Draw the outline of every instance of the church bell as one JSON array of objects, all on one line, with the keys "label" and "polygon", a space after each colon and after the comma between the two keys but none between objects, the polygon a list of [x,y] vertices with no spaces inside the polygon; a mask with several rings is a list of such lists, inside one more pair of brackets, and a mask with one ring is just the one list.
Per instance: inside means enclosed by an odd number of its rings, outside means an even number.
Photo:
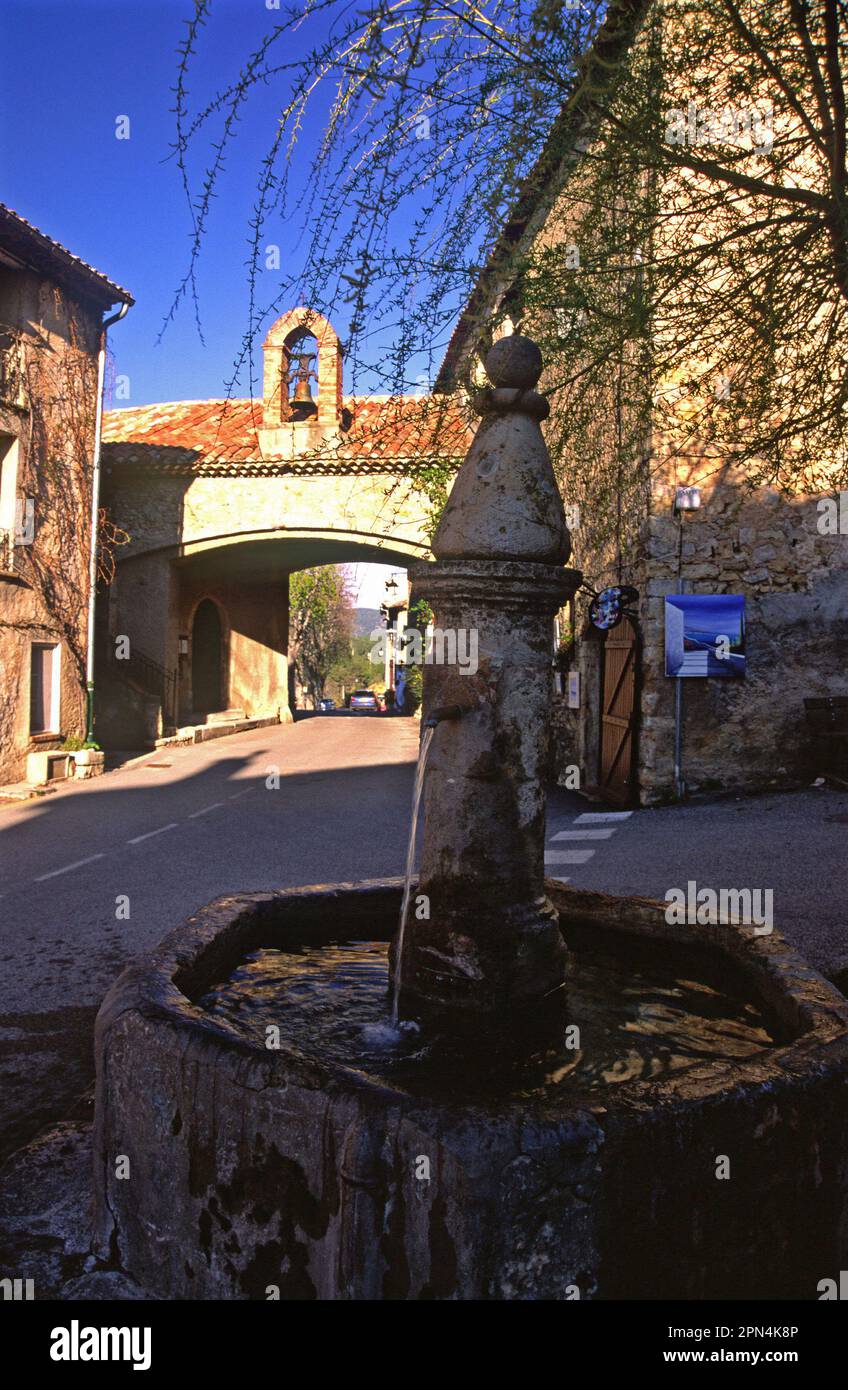
[{"label": "church bell", "polygon": [[316,375],[311,365],[315,360],[315,353],[293,353],[290,371],[290,379],[294,379],[296,383],[294,392],[291,399],[293,405],[304,405],[311,406],[315,405],[311,390],[310,382]]}]

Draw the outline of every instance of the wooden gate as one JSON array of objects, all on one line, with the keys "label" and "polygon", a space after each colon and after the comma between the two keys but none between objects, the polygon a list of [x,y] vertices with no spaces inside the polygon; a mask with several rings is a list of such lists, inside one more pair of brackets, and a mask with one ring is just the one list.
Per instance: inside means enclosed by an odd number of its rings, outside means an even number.
[{"label": "wooden gate", "polygon": [[618,625],[606,633],[603,651],[601,724],[598,790],[605,800],[622,807],[635,804],[637,798],[636,775],[636,710],[639,639],[636,624],[625,616]]}]

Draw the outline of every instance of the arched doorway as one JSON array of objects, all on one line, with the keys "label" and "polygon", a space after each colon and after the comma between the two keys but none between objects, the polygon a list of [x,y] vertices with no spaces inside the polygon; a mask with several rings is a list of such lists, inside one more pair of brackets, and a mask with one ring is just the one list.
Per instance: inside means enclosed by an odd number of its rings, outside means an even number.
[{"label": "arched doorway", "polygon": [[209,713],[221,710],[224,706],[222,691],[222,626],[217,606],[212,600],[204,599],[198,606],[194,617],[192,633],[192,701],[194,710],[199,713]]}]

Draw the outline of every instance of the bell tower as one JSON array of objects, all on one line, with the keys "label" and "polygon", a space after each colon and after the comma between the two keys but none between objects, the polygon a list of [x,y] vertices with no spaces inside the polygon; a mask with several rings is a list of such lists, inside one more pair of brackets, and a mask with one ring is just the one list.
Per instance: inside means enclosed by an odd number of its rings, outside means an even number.
[{"label": "bell tower", "polygon": [[262,452],[269,456],[286,457],[317,446],[324,439],[339,432],[342,411],[342,359],[339,339],[329,322],[319,312],[300,306],[285,313],[272,325],[263,344],[264,378],[262,422],[259,430]]}]

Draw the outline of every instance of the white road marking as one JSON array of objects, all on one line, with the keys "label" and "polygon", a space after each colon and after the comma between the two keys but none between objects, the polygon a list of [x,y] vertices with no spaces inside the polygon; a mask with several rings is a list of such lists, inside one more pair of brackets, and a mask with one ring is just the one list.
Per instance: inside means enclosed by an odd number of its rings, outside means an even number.
[{"label": "white road marking", "polygon": [[150,838],[158,835],[173,828],[177,828],[178,822],[173,822],[154,830],[130,839],[125,843],[132,844],[137,844]]},{"label": "white road marking", "polygon": [[577,817],[575,821],[575,825],[604,822],[616,822],[625,820],[633,814],[632,810],[622,812],[606,812],[584,813]]},{"label": "white road marking", "polygon": [[212,810],[222,806],[226,803],[219,801],[197,811],[189,815],[188,819],[196,818],[205,814]]},{"label": "white road marking", "polygon": [[230,795],[229,799],[237,799],[240,797],[242,797],[255,789],[256,788],[250,787],[240,792]]},{"label": "white road marking", "polygon": [[594,854],[595,850],[582,850],[562,851],[545,851],[544,859],[545,865],[569,864],[574,865],[586,863]]},{"label": "white road marking", "polygon": [[46,873],[35,878],[33,882],[41,882],[71,871],[104,857],[104,853],[98,853],[65,866],[56,870]]},{"label": "white road marking", "polygon": [[597,828],[595,829],[578,829],[561,831],[551,837],[551,842],[556,842],[572,840],[601,840],[610,838],[614,833],[614,828]]}]

